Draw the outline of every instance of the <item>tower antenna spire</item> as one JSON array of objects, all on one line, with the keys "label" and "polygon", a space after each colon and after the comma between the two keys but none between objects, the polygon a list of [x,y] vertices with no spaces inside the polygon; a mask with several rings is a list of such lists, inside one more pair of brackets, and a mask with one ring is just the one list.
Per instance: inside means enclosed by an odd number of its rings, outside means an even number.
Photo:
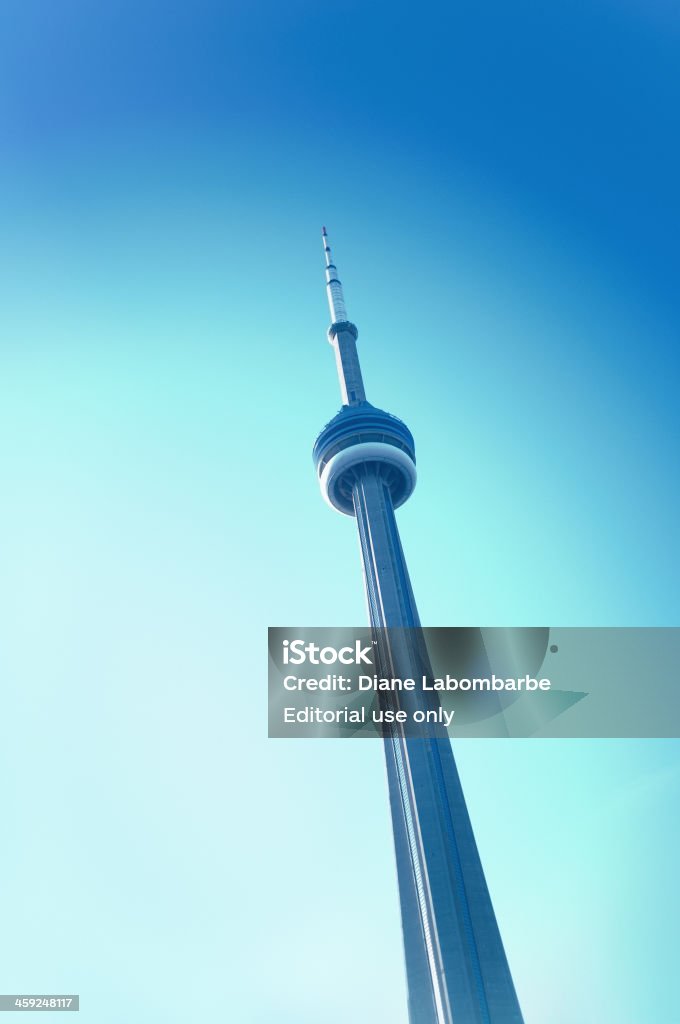
[{"label": "tower antenna spire", "polygon": [[337,268],[334,263],[325,225],[322,229],[322,235],[326,264],[326,288],[332,324],[344,322],[348,320],[345,304],[342,285],[337,274]]},{"label": "tower antenna spire", "polygon": [[354,406],[366,401],[366,398],[356,344],[359,330],[348,320],[342,285],[337,273],[337,268],[333,260],[325,225],[322,232],[325,260],[326,289],[331,319],[331,324],[328,330],[328,339],[335,351],[338,376],[343,405]]}]

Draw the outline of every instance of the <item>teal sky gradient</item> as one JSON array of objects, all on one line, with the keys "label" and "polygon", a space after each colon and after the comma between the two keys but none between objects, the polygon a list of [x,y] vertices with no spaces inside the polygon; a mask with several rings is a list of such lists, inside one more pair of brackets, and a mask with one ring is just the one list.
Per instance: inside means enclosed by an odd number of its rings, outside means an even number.
[{"label": "teal sky gradient", "polygon": [[[678,593],[678,21],[669,4],[596,1],[557,13],[528,0],[508,14],[504,5],[338,5],[200,2],[174,11],[148,0],[96,9],[85,2],[9,1],[0,15],[0,436],[2,444],[0,659],[3,722],[0,971],[2,991],[80,991],[83,1022],[406,1023],[396,883],[381,746],[266,740],[266,626],[362,624],[365,612],[354,526],[322,505],[310,457],[314,436],[340,406],[327,328],[320,227],[327,224],[359,342],[368,398],[405,419],[416,439],[420,483],[398,518],[422,618],[429,625],[678,625]],[[456,750],[472,816],[527,1024],[680,1024],[677,995],[680,748],[675,741],[466,741]]]}]

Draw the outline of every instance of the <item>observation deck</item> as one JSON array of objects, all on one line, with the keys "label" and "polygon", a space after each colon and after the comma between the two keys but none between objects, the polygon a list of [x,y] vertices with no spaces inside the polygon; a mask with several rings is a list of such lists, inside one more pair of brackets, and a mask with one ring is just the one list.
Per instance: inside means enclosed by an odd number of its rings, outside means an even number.
[{"label": "observation deck", "polygon": [[411,432],[399,418],[365,401],[345,407],[323,428],[314,445],[313,456],[323,497],[331,507],[346,515],[355,516],[352,489],[362,468],[378,464],[382,479],[388,484],[394,508],[398,507],[410,497],[416,485],[415,444]]}]

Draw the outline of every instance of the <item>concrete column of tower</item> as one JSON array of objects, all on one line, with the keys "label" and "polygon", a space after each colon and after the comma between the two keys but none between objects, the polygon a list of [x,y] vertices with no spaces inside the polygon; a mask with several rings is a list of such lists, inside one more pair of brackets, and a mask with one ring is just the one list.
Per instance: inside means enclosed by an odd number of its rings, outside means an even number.
[{"label": "concrete column of tower", "polygon": [[353,323],[334,323],[329,330],[329,339],[334,349],[338,377],[343,405],[351,406],[364,402],[366,398],[359,360],[356,343],[357,333]]},{"label": "concrete column of tower", "polygon": [[[521,1024],[522,1020],[448,737],[443,729],[430,739],[408,738],[396,728],[385,737],[385,749],[401,905],[411,1024]],[[419,618],[391,500],[389,469],[373,462],[354,468],[353,498],[360,542],[370,620],[389,650],[381,654],[385,674],[405,678],[433,677],[419,624]],[[438,702],[435,694],[413,693],[413,705],[430,709]]]}]

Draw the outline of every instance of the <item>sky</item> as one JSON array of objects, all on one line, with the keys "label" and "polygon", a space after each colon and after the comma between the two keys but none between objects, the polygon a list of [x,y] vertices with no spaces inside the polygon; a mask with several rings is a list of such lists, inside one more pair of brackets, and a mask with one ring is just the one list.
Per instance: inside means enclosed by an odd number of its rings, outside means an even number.
[{"label": "sky", "polygon": [[[397,516],[423,623],[430,625],[678,625],[678,322],[680,18],[669,0],[591,0],[565,5],[480,3],[208,2],[5,0],[0,11],[0,398],[2,568],[0,594],[2,885],[1,987],[4,992],[80,992],[84,1021],[303,1023],[407,1021],[396,885],[381,745],[266,739],[266,626],[361,625],[366,617],[354,525],[323,505],[310,459],[314,437],[340,406],[327,324],[320,228],[326,223],[358,340],[369,400],[404,418],[416,437],[419,487]],[[680,748],[676,741],[464,741],[455,751],[526,1024],[680,1024],[677,995]]]}]

